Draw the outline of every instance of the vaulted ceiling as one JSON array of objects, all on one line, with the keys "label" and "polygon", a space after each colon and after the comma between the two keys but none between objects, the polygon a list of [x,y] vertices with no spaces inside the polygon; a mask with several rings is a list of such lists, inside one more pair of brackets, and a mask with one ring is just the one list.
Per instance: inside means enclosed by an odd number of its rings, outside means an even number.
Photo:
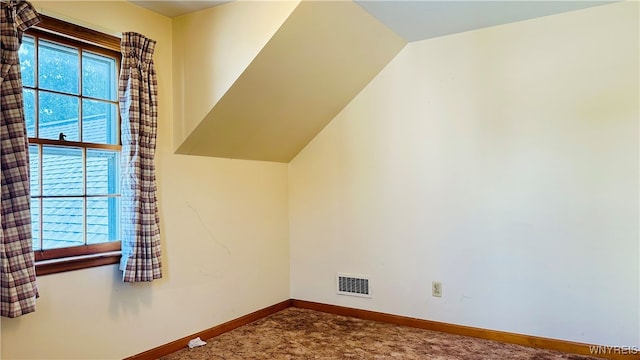
[{"label": "vaulted ceiling", "polygon": [[288,162],[329,122],[348,104],[409,41],[416,41],[609,3],[602,1],[288,1],[259,2],[228,1],[132,1],[136,4],[173,18],[174,108],[174,140],[177,153],[243,159]]},{"label": "vaulted ceiling", "polygon": [[[414,0],[410,1],[394,0],[356,0],[355,2],[407,41],[415,41],[492,26],[596,6],[618,1],[597,1],[575,0],[542,1],[538,0],[510,0],[491,1],[475,0],[469,1],[447,0],[436,1],[432,0]],[[163,0],[129,0],[129,1],[163,15],[170,17],[176,17],[231,2],[232,0],[167,1]]]}]

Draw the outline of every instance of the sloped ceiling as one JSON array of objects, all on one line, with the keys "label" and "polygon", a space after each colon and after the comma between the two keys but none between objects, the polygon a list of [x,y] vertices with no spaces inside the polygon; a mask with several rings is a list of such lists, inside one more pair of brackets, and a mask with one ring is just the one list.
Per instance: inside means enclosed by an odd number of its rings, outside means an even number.
[{"label": "sloped ceiling", "polygon": [[[211,109],[180,143],[176,153],[206,156],[281,162],[288,162],[361,91],[402,48],[406,42],[353,2],[341,1],[302,1],[295,8],[242,73],[218,101],[211,105]],[[221,5],[211,12],[221,13],[231,6],[244,7],[243,3]],[[199,100],[185,97],[185,105]],[[178,41],[190,38],[188,33],[183,35]],[[185,72],[199,70],[186,68]]]},{"label": "sloped ceiling", "polygon": [[355,2],[362,7],[399,35],[409,42],[428,39],[462,32],[555,14],[611,3],[616,1],[586,1],[582,0],[562,1],[450,1],[359,1]]},{"label": "sloped ceiling", "polygon": [[[484,1],[480,0],[470,1],[446,0],[442,1],[424,0],[405,1],[397,0],[355,0],[355,2],[407,41],[417,41],[466,31],[524,20],[616,2],[621,0],[604,1],[574,0],[542,1],[538,0],[529,1],[523,0]],[[131,2],[168,17],[175,17],[224,4],[233,0],[205,0],[193,1],[177,0],[173,1],[161,0],[128,0]]]},{"label": "sloped ceiling", "polygon": [[[288,162],[330,121],[400,51],[407,41],[416,41],[615,2],[611,1],[354,1],[301,1],[276,31],[266,31],[271,37],[263,48],[257,50],[253,59],[230,86],[211,91],[225,94],[208,99],[206,94],[185,96],[191,84],[174,84],[174,92],[183,110],[197,107],[197,111],[174,114],[174,129],[183,130],[174,138],[177,153],[207,156],[283,162]],[[211,8],[248,6],[246,2],[210,1],[131,1],[137,4],[168,16],[183,19],[196,10],[201,14]],[[216,36],[225,36],[224,19],[217,28]],[[214,84],[217,80],[196,76],[197,82]],[[177,40],[174,35],[174,47],[190,40],[188,36]],[[220,52],[208,55],[212,64],[220,56]],[[230,38],[229,47],[243,46]],[[208,73],[226,74],[225,69],[217,69]],[[196,71],[182,65],[181,72]],[[206,57],[197,63],[208,66]],[[257,25],[250,22],[242,25],[251,28]]]}]

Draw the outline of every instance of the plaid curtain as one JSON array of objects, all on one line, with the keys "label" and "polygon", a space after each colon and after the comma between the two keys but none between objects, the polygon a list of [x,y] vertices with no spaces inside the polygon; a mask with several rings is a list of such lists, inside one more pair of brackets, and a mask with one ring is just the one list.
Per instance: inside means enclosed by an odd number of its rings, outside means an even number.
[{"label": "plaid curtain", "polygon": [[2,229],[0,233],[0,255],[2,270],[0,274],[0,315],[6,317],[17,317],[35,311],[35,304],[37,293],[31,226],[28,144],[25,122],[21,75],[18,52],[24,31],[40,21],[40,17],[31,4],[25,1],[1,2],[0,13],[0,40],[1,44],[0,83],[0,134],[1,192],[0,220]]},{"label": "plaid curtain", "polygon": [[157,83],[156,74],[152,58],[156,42],[138,33],[127,32],[122,35],[121,48],[123,56],[119,84],[119,99],[122,124],[122,208],[122,219],[123,231],[121,268],[124,282],[134,282],[151,281],[162,277],[160,243],[159,218],[156,194],[156,183],[154,159],[156,143],[157,123]]}]

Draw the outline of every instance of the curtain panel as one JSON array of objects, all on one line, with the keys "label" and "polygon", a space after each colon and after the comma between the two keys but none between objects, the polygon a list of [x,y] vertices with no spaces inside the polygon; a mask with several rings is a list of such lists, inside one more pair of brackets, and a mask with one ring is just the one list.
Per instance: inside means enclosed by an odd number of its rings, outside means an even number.
[{"label": "curtain panel", "polygon": [[121,49],[123,55],[119,83],[119,98],[121,118],[122,160],[122,223],[123,229],[121,269],[123,273],[123,282],[138,282],[151,281],[162,277],[158,204],[156,196],[156,181],[154,160],[156,145],[157,121],[157,81],[153,58],[156,42],[140,34],[126,31],[122,36]]},{"label": "curtain panel", "polygon": [[35,311],[37,292],[32,241],[28,144],[25,122],[22,88],[22,80],[18,53],[24,31],[41,21],[40,17],[31,4],[25,1],[10,1],[0,3],[0,40],[1,44],[0,83],[0,150],[1,180],[0,191],[1,195],[0,216],[1,227],[0,238],[0,260],[1,264],[0,283],[0,315],[6,317],[17,317]]}]

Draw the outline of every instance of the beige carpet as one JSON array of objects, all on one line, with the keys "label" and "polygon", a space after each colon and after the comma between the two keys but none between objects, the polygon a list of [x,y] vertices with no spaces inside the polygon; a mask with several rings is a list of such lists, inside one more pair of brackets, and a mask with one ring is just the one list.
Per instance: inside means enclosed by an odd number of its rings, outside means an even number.
[{"label": "beige carpet", "polygon": [[526,359],[547,360],[566,359],[583,360],[596,358],[537,349],[401,326],[329,314],[298,308],[289,308],[270,316],[208,340],[206,346],[192,349],[185,348],[161,359],[167,360],[188,359],[196,360],[231,359],[433,359],[442,360],[465,359]]}]

